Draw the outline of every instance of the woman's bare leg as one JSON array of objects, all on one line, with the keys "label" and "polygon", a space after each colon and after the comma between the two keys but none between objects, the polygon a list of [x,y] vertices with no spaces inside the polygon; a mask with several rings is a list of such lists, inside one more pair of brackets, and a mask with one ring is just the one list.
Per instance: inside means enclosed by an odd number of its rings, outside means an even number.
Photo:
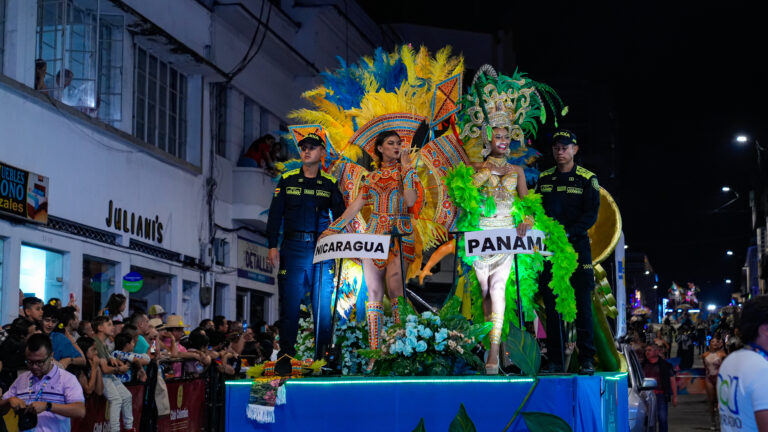
[{"label": "woman's bare leg", "polygon": [[488,277],[488,292],[491,302],[491,320],[493,323],[493,327],[489,336],[491,344],[486,362],[486,374],[494,374],[498,373],[499,355],[499,351],[504,320],[505,304],[505,295],[506,285],[509,274],[511,268],[512,260],[505,258],[505,262],[491,274]]}]

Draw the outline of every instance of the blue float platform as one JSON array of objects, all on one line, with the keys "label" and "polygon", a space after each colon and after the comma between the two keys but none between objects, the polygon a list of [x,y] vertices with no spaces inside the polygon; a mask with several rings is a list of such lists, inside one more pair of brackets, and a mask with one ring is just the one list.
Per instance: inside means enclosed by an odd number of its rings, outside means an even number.
[{"label": "blue float platform", "polygon": [[[304,378],[289,380],[286,384],[286,403],[275,408],[275,424],[261,424],[249,419],[246,414],[251,385],[251,380],[236,380],[226,382],[226,431],[242,431],[412,431],[424,417],[426,432],[446,432],[462,403],[478,431],[502,431],[534,383],[534,379],[525,377],[505,377],[467,376],[463,377],[354,377]],[[628,431],[628,394],[626,373],[598,373],[593,376],[543,376],[522,411],[539,411],[557,415],[567,422],[574,431]],[[527,431],[522,417],[518,416],[509,431]]]}]

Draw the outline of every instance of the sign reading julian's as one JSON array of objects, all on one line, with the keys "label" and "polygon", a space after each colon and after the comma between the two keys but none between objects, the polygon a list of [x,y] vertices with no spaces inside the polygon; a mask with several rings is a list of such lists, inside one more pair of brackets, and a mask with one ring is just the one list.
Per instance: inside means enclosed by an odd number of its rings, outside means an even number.
[{"label": "sign reading julian's", "polygon": [[515,229],[494,229],[496,230],[473,231],[465,233],[465,252],[467,256],[475,256],[501,254],[532,254],[538,252],[545,256],[552,255],[552,252],[547,251],[545,241],[546,236],[544,232],[539,230],[528,230],[525,236],[518,236]]},{"label": "sign reading julian's", "polygon": [[335,234],[319,239],[315,248],[313,263],[317,263],[325,260],[341,258],[357,258],[386,259],[388,255],[390,240],[390,236],[386,235],[364,234]]}]

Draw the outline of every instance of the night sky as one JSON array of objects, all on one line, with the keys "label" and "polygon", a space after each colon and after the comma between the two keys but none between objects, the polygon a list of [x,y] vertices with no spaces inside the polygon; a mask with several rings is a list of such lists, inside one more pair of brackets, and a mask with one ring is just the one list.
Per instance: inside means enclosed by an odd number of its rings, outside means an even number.
[{"label": "night sky", "polygon": [[[696,5],[614,5],[609,10],[580,4],[558,5],[548,2],[508,3],[506,8],[439,12],[447,3],[392,0],[385,2],[363,1],[362,5],[378,23],[412,23],[494,33],[499,30],[512,32],[517,66],[535,79],[553,85],[571,109],[560,125],[579,133],[583,165],[600,175],[602,184],[613,194],[621,207],[628,250],[645,252],[660,280],[660,288],[667,289],[673,280],[682,285],[691,280],[702,288],[701,301],[723,303],[729,298],[731,289],[723,282],[729,277],[737,289],[748,246],[754,242],[749,205],[750,175],[757,171],[754,145],[736,143],[735,136],[742,133],[768,144],[765,125],[768,114],[764,99],[768,95],[765,70],[760,67],[768,40],[756,8],[740,1],[718,2],[716,6]],[[714,211],[736,196],[721,191],[722,185],[730,185],[741,197],[721,210]],[[542,153],[546,153],[548,142],[540,135],[537,143]],[[548,154],[544,154],[542,168],[551,166]],[[726,256],[727,249],[735,251],[733,256]]]}]

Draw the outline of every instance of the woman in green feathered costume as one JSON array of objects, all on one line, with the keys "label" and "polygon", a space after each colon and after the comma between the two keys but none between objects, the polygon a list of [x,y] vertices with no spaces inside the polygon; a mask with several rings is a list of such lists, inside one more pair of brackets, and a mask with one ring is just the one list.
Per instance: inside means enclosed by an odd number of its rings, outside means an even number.
[{"label": "woman in green feathered costume", "polygon": [[[504,76],[498,77],[491,67],[485,65],[477,74],[465,99],[462,114],[462,137],[471,147],[473,139],[481,138],[483,162],[472,162],[469,166],[461,165],[450,171],[444,182],[455,205],[462,209],[456,228],[460,231],[473,231],[489,229],[516,228],[517,235],[522,236],[532,227],[547,233],[546,246],[555,255],[545,258],[553,261],[553,279],[549,286],[556,293],[558,310],[568,322],[575,318],[575,300],[569,277],[576,267],[576,254],[568,242],[563,226],[545,215],[542,208],[540,196],[527,190],[524,171],[521,167],[507,162],[511,145],[523,146],[525,133],[536,126],[531,117],[544,118],[543,102],[534,82],[517,73],[514,80]],[[517,322],[515,307],[517,294],[512,255],[497,254],[478,257],[462,257],[465,263],[472,265],[474,272],[469,275],[473,321],[492,321],[492,328],[488,336],[487,374],[498,374],[500,341],[507,335],[509,322]],[[528,320],[533,319],[533,298],[538,289],[537,277],[542,268],[544,257],[538,253],[518,257],[520,289],[524,314]],[[460,244],[459,253],[464,249]]]}]

